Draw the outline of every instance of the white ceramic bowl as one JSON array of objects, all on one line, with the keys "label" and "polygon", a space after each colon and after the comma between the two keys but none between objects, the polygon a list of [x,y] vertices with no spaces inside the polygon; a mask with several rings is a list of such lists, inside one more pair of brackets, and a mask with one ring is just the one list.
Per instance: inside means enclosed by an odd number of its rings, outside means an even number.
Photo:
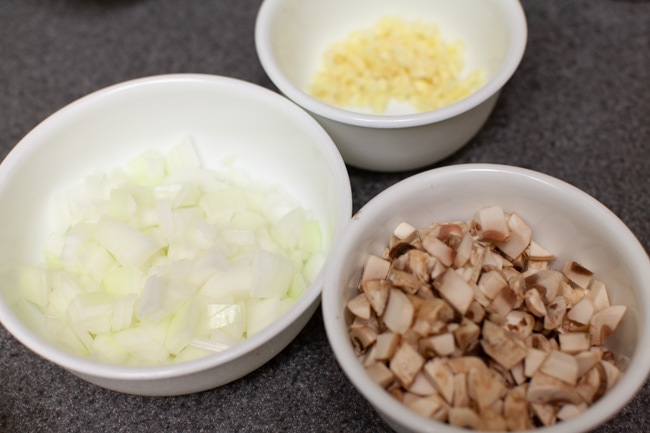
[{"label": "white ceramic bowl", "polygon": [[[265,0],[260,7],[256,25],[256,47],[262,65],[270,78],[280,91],[311,113],[324,127],[338,146],[346,163],[361,168],[379,171],[401,171],[423,167],[445,158],[465,145],[480,129],[492,111],[502,88],[511,77],[522,59],[527,39],[527,26],[524,13],[518,0],[406,0],[398,2],[391,0],[356,0],[352,2],[341,0]],[[419,20],[437,25],[445,41],[462,40],[466,43],[466,70],[485,68],[486,84],[467,98],[437,110],[422,113],[404,112],[383,115],[365,114],[335,107],[311,97],[305,90],[319,66],[324,52],[332,43],[345,39],[351,31],[371,27],[383,16],[396,16],[408,21]]]},{"label": "white ceramic bowl", "polygon": [[410,411],[370,379],[355,356],[347,331],[349,316],[345,310],[346,301],[356,294],[361,269],[368,253],[380,254],[397,223],[404,220],[418,227],[450,220],[468,220],[482,207],[499,204],[507,212],[516,211],[532,229],[533,239],[558,256],[555,263],[561,265],[567,260],[575,260],[594,271],[596,276],[606,284],[613,304],[625,304],[628,309],[625,317],[610,340],[609,347],[618,354],[630,357],[630,363],[617,384],[585,412],[569,420],[538,430],[545,433],[584,432],[595,428],[619,411],[637,392],[647,379],[650,368],[650,292],[650,260],[641,244],[619,218],[592,197],[570,185],[552,177],[525,169],[489,164],[467,164],[430,170],[406,179],[382,192],[365,205],[353,218],[332,253],[332,260],[327,268],[322,298],[322,305],[327,334],[337,360],[352,383],[394,429],[400,432],[423,432],[456,433],[467,431],[429,420]]},{"label": "white ceramic bowl", "polygon": [[[309,211],[321,221],[326,242],[333,243],[350,218],[352,202],[349,180],[343,160],[331,139],[314,119],[292,102],[272,91],[235,79],[206,75],[178,74],[143,78],[115,85],[88,95],[58,111],[37,126],[21,140],[0,165],[0,265],[0,270],[14,262],[39,264],[46,239],[52,228],[51,196],[54,192],[66,190],[90,172],[120,167],[145,150],[154,148],[163,151],[177,145],[186,135],[192,138],[206,167],[216,167],[225,156],[237,155],[237,165],[251,174],[279,183]],[[0,298],[0,321],[15,337],[34,352],[88,381],[107,388],[127,393],[146,395],[176,395],[200,391],[219,386],[241,377],[267,362],[289,343],[305,325],[319,304],[322,282],[322,272],[287,313],[258,334],[226,351],[189,362],[155,367],[128,367],[102,364],[67,353],[41,339],[18,319],[4,298]],[[3,294],[12,288],[2,287]]]}]

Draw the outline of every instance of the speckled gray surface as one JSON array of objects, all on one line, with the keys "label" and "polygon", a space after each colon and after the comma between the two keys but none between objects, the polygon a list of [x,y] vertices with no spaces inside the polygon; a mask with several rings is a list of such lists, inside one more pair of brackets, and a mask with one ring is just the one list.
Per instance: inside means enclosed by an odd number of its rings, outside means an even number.
[{"label": "speckled gray surface", "polygon": [[[529,43],[521,67],[505,88],[497,108],[481,132],[465,148],[436,166],[472,162],[504,163],[533,169],[561,178],[593,195],[626,222],[648,251],[650,241],[650,1],[577,0],[523,0],[529,23]],[[38,122],[74,99],[108,85],[136,77],[173,72],[198,72],[231,76],[273,88],[257,60],[253,40],[254,19],[261,0],[47,0],[1,0],[0,5],[0,160]],[[175,431],[197,432],[282,431],[307,432],[385,432],[389,430],[347,380],[332,357],[318,310],[301,335],[273,360],[245,378],[218,389],[183,397],[149,398],[118,394],[89,384],[35,356],[0,328],[0,432],[158,432]],[[639,395],[616,417],[595,432],[650,432],[650,384],[646,383]],[[390,185],[413,173],[379,174],[350,168],[355,210]]]}]

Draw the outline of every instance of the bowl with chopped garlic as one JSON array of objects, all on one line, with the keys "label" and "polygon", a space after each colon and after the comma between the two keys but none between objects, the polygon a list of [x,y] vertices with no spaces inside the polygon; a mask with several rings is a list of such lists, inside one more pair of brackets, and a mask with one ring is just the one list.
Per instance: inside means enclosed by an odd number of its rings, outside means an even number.
[{"label": "bowl with chopped garlic", "polygon": [[334,354],[349,380],[395,430],[400,432],[521,431],[538,429],[547,433],[590,432],[622,409],[646,382],[650,369],[650,290],[650,259],[639,241],[618,217],[591,196],[558,179],[523,168],[490,164],[467,164],[429,170],[406,179],[380,193],[357,212],[332,253],[334,258],[327,267],[321,305],[326,329]]},{"label": "bowl with chopped garlic", "polygon": [[259,59],[268,76],[281,92],[312,114],[333,138],[347,164],[369,170],[392,172],[421,168],[447,157],[468,143],[480,129],[491,113],[503,87],[515,72],[524,54],[527,38],[526,19],[519,0],[412,0],[401,2],[386,0],[360,0],[353,2],[316,0],[305,3],[299,0],[265,0],[261,5],[256,22],[255,39]]},{"label": "bowl with chopped garlic", "polygon": [[320,303],[323,263],[351,214],[351,191],[345,165],[334,143],[317,122],[303,110],[275,92],[241,80],[201,74],[174,74],[141,78],[101,89],[74,102],[48,117],[21,140],[0,166],[0,321],[13,336],[37,354],[92,383],[121,392],[140,395],[181,395],[217,387],[242,377],[271,359],[299,333]]}]

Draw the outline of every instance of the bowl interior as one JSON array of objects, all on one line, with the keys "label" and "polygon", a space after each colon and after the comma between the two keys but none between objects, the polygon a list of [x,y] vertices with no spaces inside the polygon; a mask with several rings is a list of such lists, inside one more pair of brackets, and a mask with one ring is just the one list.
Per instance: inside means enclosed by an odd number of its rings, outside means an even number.
[{"label": "bowl interior", "polygon": [[595,277],[606,283],[612,304],[625,304],[628,308],[626,316],[610,340],[609,347],[617,353],[632,358],[626,372],[618,384],[592,407],[599,407],[560,425],[556,431],[582,431],[589,425],[593,426],[610,416],[631,398],[647,377],[650,366],[650,351],[645,343],[650,337],[650,294],[646,288],[650,275],[650,262],[643,248],[635,237],[616,216],[590,196],[559,180],[523,169],[493,165],[477,164],[440,168],[414,176],[384,191],[356,214],[336,248],[327,271],[323,295],[323,306],[326,329],[337,358],[350,379],[378,410],[393,421],[410,424],[414,431],[423,431],[428,421],[414,416],[368,378],[355,356],[347,334],[345,302],[356,293],[361,270],[367,254],[381,252],[394,228],[400,221],[407,221],[418,227],[451,220],[468,220],[482,207],[500,204],[506,212],[517,212],[532,229],[533,239],[558,256],[554,264],[560,267],[567,260],[575,260],[595,272]]},{"label": "bowl interior", "polygon": [[[267,0],[262,6],[258,19],[257,40],[260,58],[271,78],[283,92],[294,98],[307,87],[320,65],[324,51],[335,42],[346,39],[351,31],[372,27],[381,18],[387,16],[399,17],[408,22],[418,20],[436,25],[445,41],[461,40],[466,44],[465,61],[467,71],[484,67],[487,81],[495,77],[508,57],[518,50],[522,41],[516,41],[515,34],[522,33],[522,29],[517,27],[515,18],[520,11],[518,2],[507,0],[460,0],[451,2],[442,0],[407,0],[396,2],[389,0],[359,0],[352,2],[317,0],[306,2],[298,0]],[[388,114],[408,114],[414,111],[406,107],[401,107],[402,112]]]},{"label": "bowl interior", "polygon": [[[144,151],[151,149],[165,151],[177,145],[186,137],[192,138],[206,168],[218,168],[224,158],[236,157],[234,167],[240,167],[253,177],[280,184],[304,208],[320,220],[327,250],[351,215],[351,192],[346,170],[340,155],[331,139],[310,116],[294,104],[275,93],[255,85],[231,78],[190,74],[179,74],[144,78],[116,85],[91,94],[58,111],[39,125],[20,142],[0,165],[0,270],[18,263],[40,263],[47,238],[53,229],[52,196],[78,183],[88,174],[123,166]],[[24,328],[0,300],[0,319],[14,335],[40,354],[79,372],[91,374],[97,371],[90,361],[78,360],[47,347]],[[235,354],[243,354],[279,333],[320,298],[321,275],[287,314],[266,330],[240,345]],[[175,375],[173,368],[160,367],[157,376]],[[118,368],[107,368],[102,374],[119,376]],[[13,296],[11,287],[1,287],[4,298]],[[139,380],[149,377],[141,371],[135,375]],[[215,365],[221,361],[216,359],[209,362]]]}]

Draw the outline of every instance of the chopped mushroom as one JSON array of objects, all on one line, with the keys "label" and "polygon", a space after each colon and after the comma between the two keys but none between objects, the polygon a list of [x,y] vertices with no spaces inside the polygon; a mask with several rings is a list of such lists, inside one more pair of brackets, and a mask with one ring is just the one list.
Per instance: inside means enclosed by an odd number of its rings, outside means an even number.
[{"label": "chopped mushroom", "polygon": [[407,332],[411,325],[415,311],[413,306],[407,295],[399,289],[394,288],[390,290],[389,298],[383,317],[383,321],[389,330],[397,333],[404,334]]},{"label": "chopped mushroom", "polygon": [[470,305],[474,299],[474,291],[471,286],[456,273],[453,269],[449,268],[434,280],[434,286],[439,292],[442,297],[457,311],[462,315],[466,313]]},{"label": "chopped mushroom", "polygon": [[361,288],[371,306],[377,315],[379,316],[383,315],[387,303],[390,290],[393,287],[390,281],[383,279],[371,279],[361,282]]},{"label": "chopped mushroom", "polygon": [[494,207],[484,208],[478,212],[475,218],[475,224],[482,240],[487,240],[501,242],[507,241],[510,237],[510,233],[506,223],[506,218],[501,207],[493,206]]},{"label": "chopped mushroom", "polygon": [[358,327],[352,327],[350,330],[350,337],[352,341],[356,353],[360,354],[365,353],[366,349],[372,345],[376,341],[377,337],[377,333],[371,328],[367,326],[360,326]]},{"label": "chopped mushroom", "polygon": [[364,319],[370,319],[371,315],[371,306],[369,300],[364,294],[360,294],[348,301],[347,306],[348,310],[353,314],[358,317]]},{"label": "chopped mushroom", "polygon": [[508,219],[507,224],[509,232],[509,236],[507,241],[494,243],[507,257],[514,258],[520,257],[523,252],[528,248],[532,235],[532,230],[523,220],[520,216],[513,212]]},{"label": "chopped mushroom", "polygon": [[589,333],[590,331],[592,345],[599,346],[604,345],[616,328],[622,319],[626,311],[626,307],[622,305],[617,305],[605,308],[592,316],[590,323]]},{"label": "chopped mushroom", "polygon": [[381,255],[368,255],[357,292],[346,304],[350,319],[349,335],[356,354],[370,377],[408,408],[426,417],[457,426],[490,431],[519,431],[561,422],[577,415],[599,399],[620,380],[625,363],[603,346],[621,322],[626,312],[626,306],[611,305],[605,284],[594,277],[593,272],[573,261],[566,262],[559,271],[550,266],[556,256],[532,240],[532,231],[517,213],[506,214],[498,205],[481,209],[470,222],[454,221],[416,228],[405,221],[396,227]]},{"label": "chopped mushroom", "polygon": [[440,394],[449,404],[453,404],[454,390],[454,373],[444,363],[440,358],[434,358],[434,359],[426,363],[423,368],[423,372]]},{"label": "chopped mushroom", "polygon": [[425,361],[423,357],[408,343],[402,343],[391,360],[390,359],[389,367],[403,386],[409,386],[413,381],[423,365]]},{"label": "chopped mushroom", "polygon": [[527,351],[526,347],[510,333],[503,328],[490,321],[485,321],[482,330],[483,330],[481,344],[484,351],[493,359],[506,369],[510,369],[516,364],[525,358]]},{"label": "chopped mushroom", "polygon": [[390,261],[386,260],[375,255],[370,254],[367,258],[363,270],[362,281],[373,279],[385,279],[387,275],[390,268]]},{"label": "chopped mushroom", "polygon": [[575,358],[571,355],[560,351],[552,350],[545,358],[538,370],[549,376],[557,378],[570,385],[576,385],[578,378],[578,364]]},{"label": "chopped mushroom", "polygon": [[586,289],[589,285],[593,276],[593,272],[574,261],[566,262],[561,271],[566,275],[569,280],[579,287]]},{"label": "chopped mushroom", "polygon": [[373,380],[381,386],[385,388],[394,381],[395,377],[389,368],[383,363],[379,362],[375,362],[366,368],[366,371]]}]

